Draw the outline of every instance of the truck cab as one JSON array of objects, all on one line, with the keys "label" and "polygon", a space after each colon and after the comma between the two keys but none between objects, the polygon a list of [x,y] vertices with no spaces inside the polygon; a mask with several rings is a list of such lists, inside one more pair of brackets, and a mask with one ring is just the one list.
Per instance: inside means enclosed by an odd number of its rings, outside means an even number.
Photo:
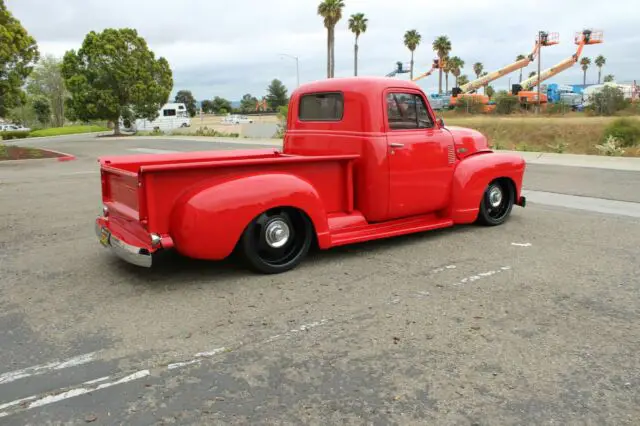
[{"label": "truck cab", "polygon": [[424,92],[414,82],[378,77],[351,77],[329,79],[302,85],[291,94],[282,149],[146,155],[102,158],[104,214],[96,220],[96,230],[104,245],[112,248],[133,263],[150,266],[154,252],[172,248],[189,257],[218,260],[238,250],[253,268],[264,273],[284,272],[298,265],[314,243],[319,249],[476,222],[497,226],[507,219],[514,205],[525,206],[521,191],[525,164],[521,156],[492,152],[485,136],[475,130],[448,126],[436,117]]}]

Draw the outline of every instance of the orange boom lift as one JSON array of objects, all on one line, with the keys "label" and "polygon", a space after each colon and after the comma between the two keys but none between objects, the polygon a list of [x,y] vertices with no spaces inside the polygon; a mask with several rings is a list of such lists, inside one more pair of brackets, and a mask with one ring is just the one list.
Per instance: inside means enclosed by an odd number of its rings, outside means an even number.
[{"label": "orange boom lift", "polygon": [[[520,103],[524,105],[529,104],[534,104],[538,103],[538,91],[531,90],[540,83],[552,77],[569,68],[579,61],[580,56],[585,45],[598,44],[603,42],[603,36],[602,31],[595,31],[589,29],[576,33],[574,41],[578,46],[577,50],[574,54],[555,65],[541,72],[539,76],[536,75],[518,84],[512,85],[512,94],[518,96]],[[541,92],[540,95],[540,104],[546,104],[548,99],[546,94]]]}]

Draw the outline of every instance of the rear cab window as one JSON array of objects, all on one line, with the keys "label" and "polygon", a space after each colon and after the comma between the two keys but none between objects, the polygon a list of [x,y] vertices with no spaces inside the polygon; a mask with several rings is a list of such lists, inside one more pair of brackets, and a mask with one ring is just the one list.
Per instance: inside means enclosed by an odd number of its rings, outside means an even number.
[{"label": "rear cab window", "polygon": [[387,94],[386,100],[387,106],[387,117],[389,128],[393,130],[421,129],[426,128],[433,128],[434,124],[429,114],[424,99],[419,95],[414,93],[392,92]]},{"label": "rear cab window", "polygon": [[344,98],[342,93],[336,92],[325,92],[321,93],[313,93],[302,95],[300,99],[298,118],[302,121],[338,121],[342,120],[344,112]]}]

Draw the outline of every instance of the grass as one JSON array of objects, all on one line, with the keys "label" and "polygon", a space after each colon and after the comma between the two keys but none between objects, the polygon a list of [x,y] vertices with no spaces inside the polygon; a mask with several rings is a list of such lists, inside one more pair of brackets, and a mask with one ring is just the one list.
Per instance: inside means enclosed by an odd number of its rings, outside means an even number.
[{"label": "grass", "polygon": [[77,125],[73,126],[69,126],[54,128],[50,128],[38,130],[34,131],[29,134],[29,137],[46,137],[86,133],[107,131],[110,130],[106,127],[95,125]]},{"label": "grass", "polygon": [[[491,146],[496,149],[583,154],[597,155],[602,153],[595,147],[602,143],[605,127],[618,117],[587,117],[583,115],[560,116],[558,117],[540,116],[498,117],[494,116],[462,116],[454,114],[445,114],[445,125],[466,127],[475,129],[486,135]],[[625,156],[640,156],[640,145],[625,150]],[[632,119],[640,121],[640,117],[633,117]]]}]

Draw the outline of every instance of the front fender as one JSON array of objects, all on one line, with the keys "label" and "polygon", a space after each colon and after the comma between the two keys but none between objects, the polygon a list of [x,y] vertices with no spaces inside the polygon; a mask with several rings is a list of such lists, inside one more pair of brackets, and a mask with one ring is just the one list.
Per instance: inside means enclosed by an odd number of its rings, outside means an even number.
[{"label": "front fender", "polygon": [[323,203],[314,187],[308,182],[294,175],[283,173],[270,173],[239,178],[189,191],[178,200],[172,212],[170,224],[170,233],[174,241],[176,250],[183,255],[194,258],[216,260],[225,258],[231,253],[245,228],[257,215],[271,208],[282,206],[291,206],[304,211],[313,223],[320,246],[326,245],[329,234],[326,212]]},{"label": "front fender", "polygon": [[463,159],[458,165],[455,170],[452,188],[452,199],[450,215],[453,221],[458,224],[474,222],[477,217],[483,194],[489,183],[498,178],[508,178],[514,185],[516,200],[520,197],[524,173],[526,166],[525,160],[520,156],[513,154],[489,152],[487,153],[479,153]]}]

